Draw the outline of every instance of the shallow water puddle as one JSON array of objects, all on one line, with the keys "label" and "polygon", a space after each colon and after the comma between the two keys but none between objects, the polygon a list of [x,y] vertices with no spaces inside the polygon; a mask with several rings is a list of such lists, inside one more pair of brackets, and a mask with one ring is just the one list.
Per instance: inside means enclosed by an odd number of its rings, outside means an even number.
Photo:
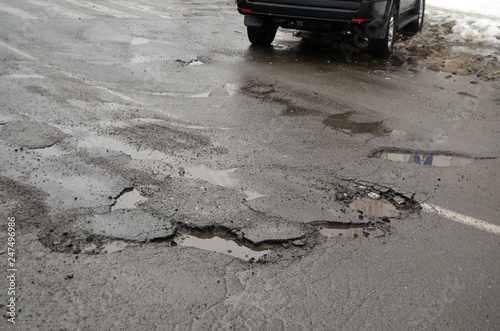
[{"label": "shallow water puddle", "polygon": [[262,197],[266,197],[266,195],[263,195],[257,192],[247,190],[247,191],[242,192],[247,195],[246,200],[249,201],[254,200]]},{"label": "shallow water puddle", "polygon": [[236,93],[237,89],[237,86],[233,84],[228,83],[210,92],[203,93],[192,95],[190,96],[195,98],[216,97],[228,97],[232,96]]},{"label": "shallow water puddle", "polygon": [[[118,140],[112,138],[91,133],[83,140],[79,142],[78,147],[89,149],[98,149],[104,152],[108,153],[112,151],[128,154],[132,159],[143,160],[157,160],[172,165],[177,165],[179,162],[172,157],[156,150],[136,148]],[[229,175],[237,170],[234,168],[223,170],[212,169],[202,165],[193,166],[179,167],[179,176],[182,177],[198,179],[223,187],[230,187],[238,181],[234,179]]]},{"label": "shallow water puddle", "polygon": [[471,164],[475,160],[467,158],[450,156],[438,155],[403,153],[381,152],[373,156],[376,158],[408,163],[412,163],[422,165],[434,166],[439,167],[446,167],[461,166]]},{"label": "shallow water puddle", "polygon": [[131,40],[130,43],[131,46],[135,46],[142,45],[150,43],[150,41],[151,40],[140,37],[136,37]]},{"label": "shallow water puddle", "polygon": [[148,200],[148,198],[142,197],[138,190],[132,189],[127,189],[123,191],[123,192],[116,200],[116,202],[111,208],[112,211],[119,209],[135,209],[137,208],[136,203],[142,201]]},{"label": "shallow water puddle", "polygon": [[37,153],[44,157],[54,157],[61,156],[65,153],[64,152],[61,148],[56,145],[52,145],[52,146],[40,149],[33,150]]},{"label": "shallow water puddle", "polygon": [[332,226],[328,226],[320,230],[321,234],[327,237],[336,237],[359,238],[363,238],[374,237],[385,234],[385,231],[375,227],[364,225],[334,225]]},{"label": "shallow water puddle", "polygon": [[230,239],[224,236],[206,233],[191,233],[188,235],[184,235],[177,240],[179,246],[192,247],[222,253],[247,261],[253,258],[253,259],[257,260],[261,257],[270,252],[268,249],[265,249],[248,246]]},{"label": "shallow water puddle", "polygon": [[191,62],[187,65],[190,66],[197,66],[205,64],[202,61],[196,60]]},{"label": "shallow water puddle", "polygon": [[236,181],[235,179],[231,178],[230,174],[236,171],[236,168],[229,169],[225,170],[218,170],[212,169],[202,165],[198,166],[194,166],[188,167],[183,168],[185,173],[180,176],[182,177],[193,178],[205,181],[218,186],[225,187],[231,187]]},{"label": "shallow water puddle", "polygon": [[353,201],[349,206],[351,208],[358,211],[362,212],[364,216],[385,217],[395,217],[399,215],[399,211],[391,203],[384,199],[380,200],[376,200],[367,198],[361,198]]},{"label": "shallow water puddle", "polygon": [[78,147],[88,149],[94,150],[96,149],[108,153],[112,151],[130,155],[132,159],[145,160],[155,160],[167,163],[175,163],[175,159],[157,150],[145,149],[141,149],[134,147],[116,139],[105,136],[100,136],[95,133],[91,133],[78,143]]},{"label": "shallow water puddle", "polygon": [[124,249],[129,246],[129,244],[124,242],[111,242],[106,244],[101,247],[101,252],[110,254],[122,251]]},{"label": "shallow water puddle", "polygon": [[349,119],[352,113],[344,113],[332,115],[327,118],[323,121],[324,125],[341,131],[350,134],[355,134],[368,133],[372,134],[376,136],[382,136],[386,135],[391,132],[382,125],[382,121],[376,122],[354,122]]}]

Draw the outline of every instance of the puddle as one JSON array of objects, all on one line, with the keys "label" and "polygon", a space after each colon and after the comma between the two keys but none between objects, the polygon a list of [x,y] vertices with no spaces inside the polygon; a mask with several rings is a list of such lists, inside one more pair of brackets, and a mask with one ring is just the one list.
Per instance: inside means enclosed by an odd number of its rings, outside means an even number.
[{"label": "puddle", "polygon": [[7,74],[9,75],[5,75],[5,77],[13,79],[45,79],[46,77],[41,75],[35,74]]},{"label": "puddle", "polygon": [[119,252],[126,248],[126,247],[130,245],[124,242],[112,242],[101,246],[101,247],[100,251],[103,253],[107,253],[109,254]]},{"label": "puddle", "polygon": [[192,95],[190,96],[195,98],[216,97],[227,97],[232,96],[236,93],[237,87],[233,84],[225,84],[225,85],[210,92],[203,93]]},{"label": "puddle", "polygon": [[192,247],[221,253],[229,255],[243,260],[248,261],[252,258],[256,260],[270,252],[269,250],[265,249],[247,246],[232,240],[228,240],[225,236],[203,233],[190,233],[192,234],[181,236],[177,241],[179,246]]},{"label": "puddle", "polygon": [[[161,161],[168,164],[177,165],[178,163],[175,159],[159,151],[147,149],[139,149],[120,141],[106,136],[99,136],[95,133],[91,133],[83,140],[79,142],[78,147],[91,150],[96,149],[103,151],[105,151],[107,155],[110,151],[119,152],[129,155],[132,159],[143,160],[152,160]],[[180,167],[179,175],[182,177],[199,179],[219,186],[230,187],[237,181],[228,175],[232,173],[237,169],[235,168],[224,170],[214,170],[201,165],[199,166],[192,166]]]},{"label": "puddle", "polygon": [[130,43],[131,47],[132,46],[142,45],[150,43],[150,40],[140,37],[138,38],[133,38]]},{"label": "puddle", "polygon": [[55,157],[60,156],[64,154],[64,152],[61,148],[56,145],[53,145],[53,146],[35,150],[37,154],[39,154],[44,157]]},{"label": "puddle", "polygon": [[251,191],[245,191],[242,193],[246,194],[247,197],[246,198],[247,201],[254,200],[262,197],[266,197],[266,195],[263,195],[257,192]]},{"label": "puddle", "polygon": [[84,248],[82,252],[85,253],[91,253],[95,252],[96,248],[97,250],[97,246],[96,244],[92,244],[90,245],[85,248]]},{"label": "puddle", "polygon": [[353,113],[344,113],[332,115],[327,118],[323,121],[324,125],[338,130],[345,133],[352,134],[370,133],[376,136],[382,136],[387,135],[391,131],[383,126],[382,121],[376,122],[369,122],[365,123],[359,122],[352,122],[349,118]]},{"label": "puddle", "polygon": [[332,226],[328,226],[320,230],[321,234],[327,237],[336,237],[359,238],[365,238],[374,237],[385,234],[385,231],[375,227],[366,225],[334,225]]},{"label": "puddle", "polygon": [[118,152],[125,154],[130,155],[132,159],[145,160],[153,160],[162,161],[166,163],[174,163],[174,159],[165,154],[155,150],[147,149],[139,149],[118,140],[104,136],[100,136],[94,133],[90,133],[87,137],[78,143],[78,147],[93,150],[97,149],[107,153],[111,151]]},{"label": "puddle", "polygon": [[412,163],[422,165],[434,166],[439,167],[446,167],[461,166],[470,164],[474,162],[473,159],[458,157],[439,155],[418,154],[404,153],[400,153],[383,152],[377,153],[374,157],[376,158],[408,163]]},{"label": "puddle", "polygon": [[152,57],[144,56],[136,56],[132,58],[129,63],[132,64],[137,64],[151,62],[153,61],[153,59]]},{"label": "puddle", "polygon": [[190,66],[199,66],[205,64],[202,61],[196,60],[191,62],[187,65]]},{"label": "puddle", "polygon": [[276,34],[276,36],[275,40],[273,44],[274,49],[286,50],[296,46],[302,41],[302,38],[297,36],[295,32],[283,31],[279,29]]},{"label": "puddle", "polygon": [[133,125],[145,123],[148,124],[162,124],[166,122],[166,121],[161,119],[147,118],[135,118],[137,119],[126,120],[128,121],[110,120],[101,120],[97,122],[99,126],[104,127],[124,128],[129,127]]},{"label": "puddle", "polygon": [[351,208],[362,212],[364,216],[371,217],[371,216],[378,217],[395,217],[399,216],[399,211],[391,203],[384,199],[380,200],[376,200],[367,198],[361,198],[353,201],[349,206]]},{"label": "puddle", "polygon": [[123,191],[123,192],[116,200],[116,202],[111,208],[112,211],[120,209],[135,209],[137,208],[136,203],[141,201],[145,201],[149,199],[140,195],[139,191],[138,191],[134,189],[127,189]]},{"label": "puddle", "polygon": [[212,184],[224,187],[229,187],[233,186],[236,182],[236,180],[230,177],[230,174],[236,171],[236,168],[225,170],[216,170],[208,168],[202,165],[198,166],[188,167],[183,168],[185,173],[180,175],[182,177],[199,179],[200,180],[206,181]]}]

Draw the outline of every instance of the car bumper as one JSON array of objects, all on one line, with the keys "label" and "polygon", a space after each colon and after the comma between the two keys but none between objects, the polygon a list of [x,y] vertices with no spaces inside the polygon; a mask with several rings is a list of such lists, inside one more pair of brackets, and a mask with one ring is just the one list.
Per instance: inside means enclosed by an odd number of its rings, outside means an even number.
[{"label": "car bumper", "polygon": [[350,22],[365,23],[379,19],[384,19],[386,15],[387,0],[346,1],[316,0],[308,1],[308,5],[300,5],[305,1],[301,0],[272,0],[272,2],[255,0],[237,0],[237,4],[239,13],[245,15],[253,15],[263,17],[271,17],[274,19],[282,19],[325,22],[332,23],[346,23]]}]

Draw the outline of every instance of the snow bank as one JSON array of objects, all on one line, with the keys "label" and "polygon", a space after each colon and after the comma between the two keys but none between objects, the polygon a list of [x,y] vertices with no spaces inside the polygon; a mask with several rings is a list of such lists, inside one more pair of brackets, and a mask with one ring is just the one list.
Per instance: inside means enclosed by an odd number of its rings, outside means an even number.
[{"label": "snow bank", "polygon": [[500,47],[500,0],[482,0],[470,1],[448,0],[427,0],[427,12],[426,19],[428,24],[439,25],[449,23],[454,21],[455,23],[452,29],[454,36],[457,41],[482,44],[488,45],[496,47]]},{"label": "snow bank", "polygon": [[432,7],[443,9],[450,11],[459,11],[464,13],[473,14],[481,16],[485,16],[493,18],[500,18],[500,1],[498,0],[433,0],[427,0],[425,5]]}]

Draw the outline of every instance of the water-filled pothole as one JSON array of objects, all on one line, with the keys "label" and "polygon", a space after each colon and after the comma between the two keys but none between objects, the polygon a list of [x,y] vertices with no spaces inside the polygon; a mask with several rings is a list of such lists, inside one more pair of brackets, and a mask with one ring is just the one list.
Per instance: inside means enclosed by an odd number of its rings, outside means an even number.
[{"label": "water-filled pothole", "polygon": [[359,238],[365,238],[383,236],[387,233],[383,230],[374,226],[366,225],[332,225],[320,229],[321,234],[327,237],[336,237]]},{"label": "water-filled pothole", "polygon": [[328,117],[323,121],[324,125],[338,130],[345,133],[350,134],[355,134],[368,133],[372,134],[376,136],[383,136],[389,134],[391,131],[386,128],[382,123],[382,121],[374,122],[355,122],[350,120],[350,116],[354,113],[350,112],[345,113],[337,114]]},{"label": "water-filled pothole", "polygon": [[384,199],[380,200],[376,200],[368,198],[360,198],[353,201],[349,206],[351,208],[360,212],[363,216],[372,217],[396,217],[400,215],[400,213],[395,206],[388,201]]},{"label": "water-filled pothole", "polygon": [[130,189],[126,189],[117,197],[116,202],[111,208],[112,211],[120,209],[135,209],[137,208],[136,203],[148,200],[148,198],[143,197],[140,193],[140,192],[132,188],[128,188]]},{"label": "water-filled pothole", "polygon": [[432,166],[441,167],[446,167],[461,166],[470,164],[474,162],[473,159],[461,157],[441,155],[425,154],[406,153],[388,152],[380,152],[374,155],[375,158],[401,162]]},{"label": "water-filled pothole", "polygon": [[198,233],[194,232],[187,235],[183,235],[174,241],[180,246],[193,247],[225,254],[247,261],[255,261],[271,252],[270,250],[256,247],[248,246],[230,239],[222,235],[207,233]]}]

